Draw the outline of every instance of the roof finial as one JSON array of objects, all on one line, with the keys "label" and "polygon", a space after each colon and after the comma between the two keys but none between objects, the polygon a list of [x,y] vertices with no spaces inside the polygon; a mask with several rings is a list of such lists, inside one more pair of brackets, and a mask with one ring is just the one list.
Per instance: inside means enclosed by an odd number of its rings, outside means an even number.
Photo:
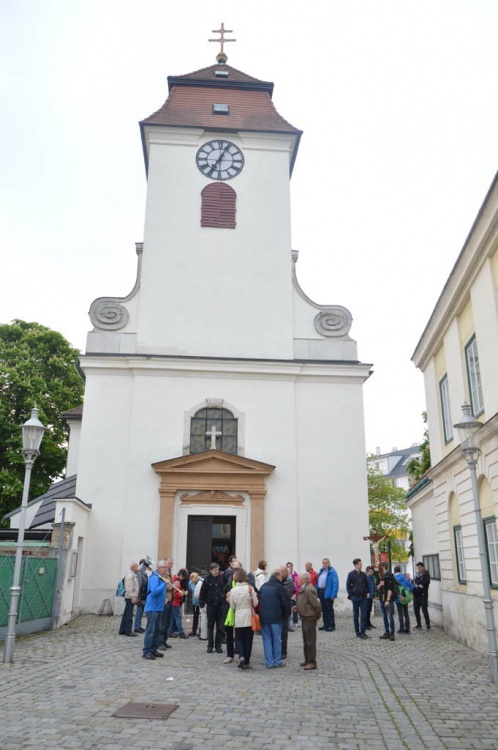
[{"label": "roof finial", "polygon": [[236,39],[225,39],[225,33],[233,33],[233,30],[226,30],[224,27],[224,23],[221,23],[221,28],[218,30],[212,30],[212,33],[216,33],[220,34],[220,39],[209,39],[208,42],[215,42],[220,43],[221,47],[219,52],[216,57],[217,62],[220,64],[225,64],[228,58],[224,51],[224,44],[228,42],[235,42]]}]

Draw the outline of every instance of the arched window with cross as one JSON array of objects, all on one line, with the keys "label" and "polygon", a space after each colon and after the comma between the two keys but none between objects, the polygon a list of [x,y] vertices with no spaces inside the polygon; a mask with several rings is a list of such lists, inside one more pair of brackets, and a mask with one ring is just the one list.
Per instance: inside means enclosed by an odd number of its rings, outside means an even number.
[{"label": "arched window with cross", "polygon": [[237,420],[230,410],[222,408],[202,408],[191,417],[190,436],[190,453],[194,454],[213,449],[236,455],[237,451]]}]

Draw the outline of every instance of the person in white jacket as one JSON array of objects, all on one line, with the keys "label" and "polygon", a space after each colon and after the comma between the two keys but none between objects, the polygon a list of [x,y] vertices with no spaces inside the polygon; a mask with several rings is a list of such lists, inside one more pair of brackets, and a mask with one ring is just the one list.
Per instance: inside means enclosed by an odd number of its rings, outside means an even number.
[{"label": "person in white jacket", "polygon": [[[200,610],[199,614],[200,624],[199,626],[200,632],[198,636],[201,641],[207,641],[208,637],[207,622],[207,613]],[[206,575],[207,575],[207,571],[202,571],[194,592],[194,599],[199,600],[200,593],[202,586],[203,581]]]},{"label": "person in white jacket", "polygon": [[266,572],[267,568],[267,560],[260,560],[258,564],[258,568],[254,572],[255,585],[257,590],[259,591],[263,584],[267,582],[269,577]]},{"label": "person in white jacket", "polygon": [[234,628],[239,657],[239,662],[238,667],[241,669],[252,669],[250,662],[253,641],[252,618],[253,611],[258,605],[258,597],[253,587],[249,584],[247,572],[242,569],[236,569],[233,574],[233,580],[236,584],[234,588],[230,591],[230,608],[234,610],[235,614],[235,624]]},{"label": "person in white jacket", "polygon": [[130,564],[130,569],[124,577],[125,596],[125,606],[122,617],[118,634],[130,637],[138,637],[132,631],[134,605],[138,602],[139,589],[137,576],[138,566],[137,561]]}]

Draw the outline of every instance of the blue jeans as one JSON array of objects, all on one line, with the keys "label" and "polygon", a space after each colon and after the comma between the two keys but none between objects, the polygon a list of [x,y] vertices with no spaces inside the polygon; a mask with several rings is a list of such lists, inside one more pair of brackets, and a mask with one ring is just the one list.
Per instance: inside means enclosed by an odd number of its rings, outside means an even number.
[{"label": "blue jeans", "polygon": [[[357,635],[365,635],[367,620],[368,606],[369,600],[365,598],[352,597],[353,611],[353,616],[354,628]],[[360,612],[361,614],[361,622],[360,619]]]},{"label": "blue jeans", "polygon": [[394,635],[395,631],[394,614],[394,601],[390,601],[388,607],[386,607],[384,602],[381,602],[381,606],[384,622],[385,632]]},{"label": "blue jeans", "polygon": [[178,635],[183,635],[184,633],[182,622],[181,606],[172,606],[172,621],[168,631],[168,635],[172,635],[175,630],[180,634]]},{"label": "blue jeans", "polygon": [[267,667],[274,667],[282,663],[281,643],[282,623],[276,624],[263,624],[261,625],[265,662]]},{"label": "blue jeans", "polygon": [[166,644],[168,637],[168,631],[171,623],[172,613],[172,601],[165,601],[164,611],[163,609],[162,616],[161,625],[162,643]]},{"label": "blue jeans", "polygon": [[155,654],[161,642],[161,624],[162,610],[160,611],[148,612],[146,613],[147,621],[147,626],[145,632],[143,650],[143,655],[149,654]]},{"label": "blue jeans", "polygon": [[324,589],[319,589],[318,592],[320,602],[322,607],[323,629],[328,630],[335,630],[335,624],[334,601],[333,599],[325,599],[325,593]]},{"label": "blue jeans", "polygon": [[141,624],[143,613],[144,608],[144,604],[137,603],[136,608],[134,624],[134,629],[136,630],[140,628],[141,628]]}]

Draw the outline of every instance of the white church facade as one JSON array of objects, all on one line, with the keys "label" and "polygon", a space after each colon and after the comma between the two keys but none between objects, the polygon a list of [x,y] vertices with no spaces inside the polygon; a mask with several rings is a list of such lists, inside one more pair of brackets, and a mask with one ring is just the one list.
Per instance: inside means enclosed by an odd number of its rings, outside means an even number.
[{"label": "white church facade", "polygon": [[353,317],[342,305],[315,305],[300,288],[296,276],[297,252],[290,248],[290,178],[302,133],[281,117],[272,101],[273,85],[235,70],[219,55],[217,64],[190,74],[169,78],[169,95],[164,105],[140,124],[147,177],[146,213],[143,242],[137,244],[138,271],[134,289],[126,298],[108,297],[96,299],[89,310],[93,327],[80,363],[86,379],[83,413],[71,420],[70,471],[77,474],[75,495],[86,507],[74,530],[73,548],[79,550],[78,573],[70,608],[96,612],[105,598],[113,598],[116,584],[132,560],[149,555],[156,558],[172,555],[178,567],[203,568],[216,558],[223,565],[232,552],[251,570],[264,557],[271,568],[291,559],[300,571],[308,559],[318,568],[324,555],[337,567],[342,589],[354,556],[368,557],[368,509],[362,389],[372,367],[358,360],[356,343],[349,335]]}]

